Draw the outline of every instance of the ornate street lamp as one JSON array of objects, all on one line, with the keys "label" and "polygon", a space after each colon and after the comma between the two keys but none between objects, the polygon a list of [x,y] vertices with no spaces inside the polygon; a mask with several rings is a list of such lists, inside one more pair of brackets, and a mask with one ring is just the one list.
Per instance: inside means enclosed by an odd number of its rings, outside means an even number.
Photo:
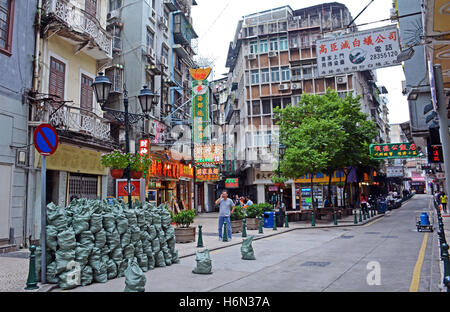
[{"label": "ornate street lamp", "polygon": [[[281,178],[281,174],[280,170],[281,164],[281,160],[285,154],[286,148],[283,143],[280,142],[279,147],[279,154],[278,171],[278,178]],[[279,187],[279,193],[280,208],[281,210],[282,193],[281,195],[282,190],[281,189],[281,184]]]},{"label": "ornate street lamp", "polygon": [[100,103],[102,110],[104,109],[103,105],[107,102],[111,88],[112,84],[107,77],[103,76],[103,73],[99,73],[99,76],[96,77],[93,83],[94,92],[98,103]]}]

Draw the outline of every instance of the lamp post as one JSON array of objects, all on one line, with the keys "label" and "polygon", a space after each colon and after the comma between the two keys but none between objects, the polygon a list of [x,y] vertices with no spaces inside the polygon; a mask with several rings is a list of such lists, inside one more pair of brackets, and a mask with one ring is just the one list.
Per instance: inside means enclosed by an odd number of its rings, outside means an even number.
[{"label": "lamp post", "polygon": [[[280,170],[281,160],[285,154],[286,148],[283,143],[280,143],[279,146],[279,157],[278,168],[278,178],[281,178],[281,174]],[[282,197],[281,190],[281,185],[279,188],[279,196],[280,206],[281,204],[281,199],[282,201],[281,195]]]},{"label": "lamp post", "polygon": [[[96,77],[93,83],[94,92],[97,101],[100,105],[102,110],[111,114],[114,118],[125,126],[126,153],[130,153],[129,138],[129,125],[134,124],[143,119],[149,119],[149,114],[154,104],[158,103],[159,95],[155,94],[145,86],[141,90],[138,96],[139,101],[143,114],[139,114],[129,113],[128,108],[129,108],[128,93],[125,84],[123,93],[124,95],[123,101],[124,107],[124,111],[117,110],[106,107],[111,87],[111,83],[108,78],[103,75],[103,73],[99,73],[99,76]],[[131,175],[129,163],[126,169],[127,173],[127,181],[128,203],[130,209],[132,208],[131,189]]]}]

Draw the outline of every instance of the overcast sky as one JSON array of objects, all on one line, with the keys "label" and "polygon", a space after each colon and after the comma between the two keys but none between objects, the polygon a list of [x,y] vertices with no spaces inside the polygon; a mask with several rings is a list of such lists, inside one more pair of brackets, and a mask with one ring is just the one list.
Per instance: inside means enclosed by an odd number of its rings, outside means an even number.
[{"label": "overcast sky", "polygon": [[[198,48],[199,56],[208,58],[214,61],[213,69],[214,79],[221,78],[228,70],[225,66],[229,44],[233,39],[238,21],[242,16],[286,5],[290,5],[293,10],[332,1],[310,0],[295,1],[279,0],[195,0],[199,4],[193,7],[192,12],[194,28],[199,37]],[[409,120],[408,102],[401,92],[401,81],[405,79],[401,65],[377,70],[378,82],[385,85],[389,93],[389,123],[401,123]],[[358,18],[355,22],[357,25],[389,18],[393,0],[375,0]],[[349,9],[353,19],[371,0],[342,0],[336,1],[346,5]],[[374,28],[389,25],[390,21],[361,26],[360,29]]]}]

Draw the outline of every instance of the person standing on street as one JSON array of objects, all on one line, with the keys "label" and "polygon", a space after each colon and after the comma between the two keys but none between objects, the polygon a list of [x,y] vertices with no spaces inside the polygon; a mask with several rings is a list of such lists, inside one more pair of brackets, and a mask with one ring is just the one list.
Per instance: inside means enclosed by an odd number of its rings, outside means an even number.
[{"label": "person standing on street", "polygon": [[229,199],[227,191],[223,191],[220,198],[216,200],[215,204],[220,206],[219,213],[219,221],[218,228],[219,240],[222,240],[222,230],[224,222],[227,222],[227,228],[228,240],[230,241],[232,238],[232,232],[230,216],[234,211],[234,205],[233,200]]},{"label": "person standing on street", "polygon": [[448,198],[446,194],[444,193],[446,192],[442,192],[441,197],[440,195],[440,199],[442,206],[442,208],[445,213],[447,213],[447,208]]},{"label": "person standing on street", "polygon": [[246,205],[249,206],[253,205],[253,203],[248,195],[247,197],[246,195],[246,202],[247,200]]}]

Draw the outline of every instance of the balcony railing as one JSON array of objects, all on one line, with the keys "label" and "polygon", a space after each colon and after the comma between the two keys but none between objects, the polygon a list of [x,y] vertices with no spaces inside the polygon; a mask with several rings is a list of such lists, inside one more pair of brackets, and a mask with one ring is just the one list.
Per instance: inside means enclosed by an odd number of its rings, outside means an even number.
[{"label": "balcony railing", "polygon": [[46,0],[44,4],[44,15],[53,15],[63,22],[72,30],[81,34],[90,36],[100,49],[110,57],[112,56],[112,40],[109,34],[101,26],[97,19],[83,10],[70,3],[70,1],[64,0]]},{"label": "balcony railing", "polygon": [[78,107],[53,103],[45,106],[46,110],[35,109],[33,116],[33,122],[42,122],[49,123],[59,130],[71,131],[89,135],[97,139],[111,141],[110,132],[110,123],[105,119],[96,115],[96,114],[91,111],[85,110]]}]

